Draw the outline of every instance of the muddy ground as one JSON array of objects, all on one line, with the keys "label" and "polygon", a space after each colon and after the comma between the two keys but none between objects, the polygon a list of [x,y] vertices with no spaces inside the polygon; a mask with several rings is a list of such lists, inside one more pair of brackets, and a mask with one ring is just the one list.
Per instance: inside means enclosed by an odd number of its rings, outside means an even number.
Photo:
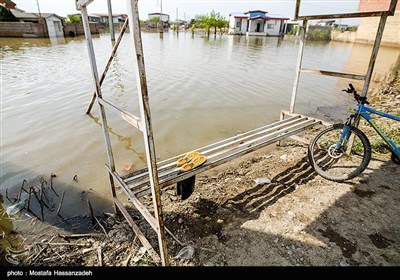
[{"label": "muddy ground", "polygon": [[[175,235],[175,239],[168,235],[168,247],[171,264],[175,266],[400,266],[400,166],[390,161],[390,154],[375,153],[366,171],[358,177],[346,183],[336,183],[322,178],[313,171],[307,160],[307,144],[285,139],[281,146],[272,145],[210,170],[197,176],[194,193],[185,201],[176,195],[175,185],[162,191],[162,201],[166,226]],[[11,220],[1,224],[11,227],[3,231],[1,247],[2,264],[8,266],[151,266],[156,265],[123,218],[112,213],[104,213],[93,218],[89,216],[68,218],[59,216],[59,223],[47,224],[40,222],[40,215],[36,212],[37,218],[31,213],[25,213],[25,230],[12,229]],[[371,98],[379,109],[400,115],[400,76],[380,90]],[[133,219],[147,235],[154,248],[158,251],[156,235],[134,210],[129,209]],[[302,135],[308,141],[318,132],[315,128]],[[179,256],[181,248],[195,249],[188,254]],[[259,178],[271,180],[263,184],[255,183]],[[399,126],[391,125],[398,136]],[[55,213],[57,209],[44,209],[44,211]],[[143,203],[151,205],[151,201],[147,199]],[[371,138],[371,130],[366,131]]]},{"label": "muddy ground", "polygon": [[[306,145],[290,141],[275,149],[268,147],[221,166],[199,176],[192,196],[183,201],[177,196],[173,187],[165,189],[162,196],[166,226],[172,231],[183,245],[168,237],[168,247],[173,265],[184,266],[372,266],[396,266],[400,265],[400,181],[400,166],[391,162],[388,157],[374,158],[362,176],[347,183],[336,183],[326,180],[315,174],[308,163],[306,155]],[[123,218],[108,214],[98,218],[104,229],[95,223],[94,230],[74,228],[73,223],[90,225],[90,219],[71,221],[70,231],[46,231],[35,238],[28,238],[19,249],[29,249],[25,253],[13,255],[20,265],[117,266],[156,265],[147,254]],[[174,258],[185,245],[191,245],[194,249],[193,259]],[[140,221],[140,215],[132,211],[133,218],[150,234],[147,224]],[[255,182],[256,178],[269,178],[271,183],[259,184]],[[71,233],[75,234],[83,232],[90,235],[76,238],[67,238]],[[157,248],[155,235],[150,235],[151,242]],[[67,247],[61,243],[71,243]]]}]

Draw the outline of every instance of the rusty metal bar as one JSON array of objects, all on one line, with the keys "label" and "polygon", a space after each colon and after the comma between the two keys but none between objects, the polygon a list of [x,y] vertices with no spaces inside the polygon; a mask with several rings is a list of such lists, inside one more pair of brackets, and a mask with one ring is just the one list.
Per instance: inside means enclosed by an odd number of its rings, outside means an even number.
[{"label": "rusty metal bar", "polygon": [[307,20],[304,20],[302,26],[302,31],[301,35],[300,42],[298,57],[296,69],[296,74],[294,82],[291,100],[290,109],[290,113],[294,113],[296,98],[300,76],[300,71],[302,64],[303,55],[305,44],[305,36],[307,28]]},{"label": "rusty metal bar", "polygon": [[[209,149],[220,146],[226,143],[236,141],[237,139],[241,139],[246,136],[251,135],[259,131],[276,126],[278,124],[283,124],[289,122],[293,120],[298,119],[298,115],[294,117],[285,119],[276,123],[269,124],[255,129],[235,136],[227,138],[222,140],[200,148],[198,150],[203,152],[204,150]],[[163,170],[171,167],[176,165],[176,160],[186,154],[181,154],[174,157],[161,161],[157,163],[157,167],[159,172]],[[147,167],[130,173],[121,177],[124,179],[131,178],[139,175],[138,177],[142,176],[142,173],[147,173]]]},{"label": "rusty metal bar", "polygon": [[[256,129],[246,133],[237,136],[229,139],[231,140],[229,141],[224,140],[216,143],[219,145],[212,144],[195,150],[200,152],[206,156],[210,159],[214,157],[216,152],[217,153],[223,150],[233,149],[237,147],[240,143],[249,143],[249,141],[261,135],[267,136],[277,132],[280,133],[292,125],[304,121],[305,118],[302,119],[298,116],[291,118],[271,124],[260,129]],[[175,172],[180,169],[176,167],[176,159],[179,157],[175,157],[164,162],[158,165],[158,171],[161,178],[161,174],[165,175],[165,172],[169,172],[172,170]],[[130,181],[140,180],[140,178],[145,176],[147,169],[142,169],[141,171],[137,172],[133,175],[129,176],[125,181],[127,183],[132,182]]]},{"label": "rusty metal bar", "polygon": [[142,123],[140,118],[136,116],[131,113],[126,111],[114,104],[108,101],[103,99],[104,98],[99,98],[98,102],[104,106],[106,106],[114,111],[121,114],[119,115],[130,124],[140,130],[142,130]]},{"label": "rusty metal bar", "polygon": [[398,0],[391,0],[388,11],[389,11],[393,14],[391,15],[394,15],[396,7]]},{"label": "rusty metal bar", "polygon": [[[190,171],[182,173],[176,172],[167,177],[160,178],[160,187],[163,188],[178,182],[186,179],[220,165],[230,161],[236,158],[244,155],[264,147],[278,141],[295,134],[299,132],[314,126],[319,123],[312,119],[308,120],[295,127],[289,132],[280,135],[276,135],[275,137],[266,139],[254,144],[254,145],[249,144],[247,147],[245,142],[242,147],[238,147],[242,149],[233,150],[232,153],[223,154],[218,158],[207,160],[206,163]],[[141,190],[137,193],[137,197],[148,194],[149,188],[145,188]]]},{"label": "rusty metal bar", "polygon": [[116,204],[120,211],[123,215],[140,241],[149,254],[156,263],[160,263],[161,259],[147,239],[133,220],[131,216],[117,197],[114,197],[114,203]]},{"label": "rusty metal bar", "polygon": [[[292,113],[286,110],[281,110],[281,115],[284,119],[285,114],[286,115],[293,117],[297,116],[298,117],[308,118],[310,117],[302,114],[296,113]],[[317,123],[321,123],[322,125],[329,126],[333,124],[333,123],[322,120],[321,119],[313,118]]]},{"label": "rusty metal bar", "polygon": [[[225,150],[222,148],[214,151],[214,153],[207,155],[208,159],[206,163],[189,172],[181,173],[179,169],[176,165],[170,166],[169,169],[164,172],[160,172],[160,186],[166,186],[176,182],[181,181],[215,166],[213,162],[217,162],[220,164],[227,162],[225,161],[220,162],[221,158],[227,158],[232,159],[230,155],[240,155],[254,151],[254,147],[259,148],[258,144],[262,143],[262,144],[267,145],[274,142],[277,136],[284,138],[298,132],[300,128],[307,128],[311,125],[314,125],[318,123],[312,118],[302,117],[304,118],[297,117],[300,122],[288,123],[288,126],[267,134],[263,135],[256,134],[251,138],[247,140],[242,140],[238,141],[237,145]],[[148,185],[149,178],[142,175],[140,175],[124,179],[127,185],[133,185],[129,187],[133,192],[138,193],[146,190],[146,185]],[[205,149],[201,148],[197,150],[205,154]],[[242,153],[237,154],[238,151]]]},{"label": "rusty metal bar", "polygon": [[149,211],[137,198],[131,191],[129,188],[121,178],[116,172],[112,172],[108,165],[106,165],[106,167],[109,172],[121,187],[121,188],[125,193],[133,204],[146,220],[150,225],[153,229],[153,230],[157,232],[159,228],[156,220]]},{"label": "rusty metal bar", "polygon": [[373,48],[368,67],[364,85],[362,90],[362,94],[360,94],[364,97],[368,95],[368,90],[371,80],[373,72],[374,67],[378,53],[386,22],[388,16],[384,15],[383,15],[380,20],[378,28],[376,35],[376,38],[374,43]]},{"label": "rusty metal bar", "polygon": [[307,20],[326,19],[347,18],[351,18],[370,17],[391,16],[395,13],[391,11],[372,11],[370,12],[364,12],[352,13],[334,14],[318,15],[298,16],[299,21],[300,20]]},{"label": "rusty metal bar", "polygon": [[294,16],[294,20],[298,20],[299,12],[300,8],[300,4],[301,0],[296,0],[295,12]]},{"label": "rusty metal bar", "polygon": [[154,208],[154,212],[158,225],[158,229],[157,233],[161,259],[164,266],[169,265],[169,260],[167,252],[167,248],[162,210],[157,167],[153,133],[152,129],[150,108],[148,96],[148,92],[145,67],[140,29],[140,24],[138,8],[138,0],[128,0],[128,14],[130,19],[129,24],[134,46],[136,61],[137,86],[138,90],[139,104],[141,114],[141,118],[144,122],[143,130],[147,162],[148,168]]},{"label": "rusty metal bar", "polygon": [[[93,79],[95,86],[95,91],[99,101],[102,96],[101,87],[99,81],[95,56],[94,51],[93,43],[90,30],[87,10],[86,5],[76,6],[79,7],[82,14],[83,25],[86,39],[87,43],[87,47],[92,73]],[[115,171],[115,166],[111,143],[110,138],[108,131],[108,127],[107,120],[104,106],[98,102],[100,110],[100,118],[102,122],[102,126],[104,139],[105,142],[109,166],[112,171]],[[111,191],[114,198],[116,196],[116,192],[113,177],[109,176]],[[86,3],[90,3],[90,1]]]},{"label": "rusty metal bar", "polygon": [[316,74],[344,78],[359,80],[365,80],[366,76],[365,75],[353,74],[347,73],[337,72],[322,70],[316,70],[305,68],[300,68],[300,71],[306,73]]},{"label": "rusty metal bar", "polygon": [[325,19],[346,18],[372,17],[379,16],[379,17],[386,16],[393,16],[395,12],[396,5],[398,0],[391,0],[390,5],[388,10],[384,11],[373,11],[363,12],[349,13],[333,14],[311,15],[299,16],[300,4],[301,0],[296,0],[296,2],[294,20],[308,20]]},{"label": "rusty metal bar", "polygon": [[[128,25],[128,18],[127,18],[124,23],[122,27],[118,38],[113,47],[110,57],[102,74],[100,78],[100,86],[101,86],[104,80],[114,58],[117,50],[124,34]],[[96,92],[94,92],[91,100],[87,108],[86,113],[87,114],[89,114],[91,110],[93,105],[96,98]]]}]

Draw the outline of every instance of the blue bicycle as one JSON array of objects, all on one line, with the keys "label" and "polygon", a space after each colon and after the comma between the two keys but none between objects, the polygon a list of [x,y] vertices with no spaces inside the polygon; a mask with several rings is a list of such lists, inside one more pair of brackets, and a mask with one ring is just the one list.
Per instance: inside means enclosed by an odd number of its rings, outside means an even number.
[{"label": "blue bicycle", "polygon": [[351,83],[348,88],[342,91],[353,94],[358,104],[354,114],[351,115],[344,124],[335,124],[321,131],[311,142],[308,149],[308,157],[311,165],[318,174],[327,179],[338,182],[343,182],[351,179],[362,173],[367,167],[371,159],[371,146],[370,142],[365,134],[355,126],[359,121],[362,116],[375,130],[382,138],[392,152],[391,158],[396,164],[400,164],[400,150],[389,136],[379,127],[370,114],[374,114],[397,121],[400,121],[399,117],[370,108],[366,106],[370,104],[365,97],[359,96]]}]

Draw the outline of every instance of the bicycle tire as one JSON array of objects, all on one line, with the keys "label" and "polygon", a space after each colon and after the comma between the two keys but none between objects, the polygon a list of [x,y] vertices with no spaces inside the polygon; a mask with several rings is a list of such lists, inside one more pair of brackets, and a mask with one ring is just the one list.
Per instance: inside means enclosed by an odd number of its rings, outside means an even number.
[{"label": "bicycle tire", "polygon": [[[332,155],[331,149],[333,149],[341,134],[344,126],[343,124],[336,124],[323,130],[313,139],[308,148],[308,156],[310,164],[317,174],[326,179],[337,182],[344,182],[354,178],[362,173],[367,167],[371,159],[371,144],[367,137],[362,131],[355,127],[350,127],[350,131],[348,132],[354,134],[354,141],[355,145],[352,146],[350,153],[346,153],[344,147],[341,151],[341,155]],[[339,160],[343,161],[343,166],[336,164]],[[324,144],[322,139],[328,134],[326,142]],[[339,175],[337,170],[345,170],[343,175],[341,172]],[[362,152],[355,152],[358,148]],[[330,135],[330,132],[338,135]]]},{"label": "bicycle tire", "polygon": [[391,159],[394,163],[400,165],[400,158],[393,152],[392,151]]}]

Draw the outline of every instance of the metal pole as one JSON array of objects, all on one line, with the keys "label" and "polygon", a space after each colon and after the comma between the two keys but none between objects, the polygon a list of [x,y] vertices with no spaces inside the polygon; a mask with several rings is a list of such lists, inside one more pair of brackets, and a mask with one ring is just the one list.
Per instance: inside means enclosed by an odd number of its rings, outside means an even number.
[{"label": "metal pole", "polygon": [[39,14],[40,18],[41,16],[42,18],[39,4],[39,2],[40,1],[36,0]]},{"label": "metal pole", "polygon": [[290,113],[294,113],[296,97],[297,93],[299,80],[300,76],[300,71],[302,63],[304,49],[305,43],[305,38],[307,26],[307,20],[303,20],[301,37],[300,39],[300,43],[298,57],[296,69],[296,74],[292,92],[292,95],[290,107]]},{"label": "metal pole", "polygon": [[176,17],[177,15],[176,22],[176,29],[177,35],[179,33],[179,29],[178,14],[178,8],[176,8]]},{"label": "metal pole", "polygon": [[169,264],[164,224],[162,214],[162,209],[160,191],[156,157],[153,134],[151,120],[151,116],[148,96],[146,76],[140,29],[140,25],[138,9],[138,0],[127,0],[129,21],[130,32],[132,36],[136,61],[136,77],[139,101],[139,105],[141,114],[141,118],[144,123],[143,126],[143,135],[146,153],[146,157],[150,181],[155,218],[157,222],[158,232],[157,231],[160,254],[162,265],[168,266]]},{"label": "metal pole", "polygon": [[364,97],[368,95],[368,90],[371,80],[373,71],[381,41],[387,18],[386,14],[381,16],[381,17],[376,35],[376,38],[374,43],[372,52],[366,75],[365,81],[361,95]]},{"label": "metal pole", "polygon": [[111,0],[107,0],[108,10],[109,27],[110,31],[111,40],[114,41],[115,41],[115,37],[113,21],[112,11]]},{"label": "metal pole", "polygon": [[[82,14],[83,25],[86,39],[89,58],[90,63],[92,72],[93,79],[95,86],[96,90],[97,100],[102,97],[102,94],[98,74],[96,61],[93,44],[90,30],[87,10],[85,5],[79,7]],[[112,171],[115,171],[115,165],[111,145],[110,137],[108,131],[108,126],[104,106],[99,103],[101,115],[100,115],[102,123],[103,133],[104,139],[106,146],[108,161],[109,166]],[[110,173],[109,178],[110,182],[111,190],[113,197],[116,197],[116,193],[114,181]],[[117,208],[114,203],[115,211]]]},{"label": "metal pole", "polygon": [[160,0],[160,24],[161,30],[160,28],[160,33],[163,33],[164,24],[163,19],[162,2],[162,0]]}]

